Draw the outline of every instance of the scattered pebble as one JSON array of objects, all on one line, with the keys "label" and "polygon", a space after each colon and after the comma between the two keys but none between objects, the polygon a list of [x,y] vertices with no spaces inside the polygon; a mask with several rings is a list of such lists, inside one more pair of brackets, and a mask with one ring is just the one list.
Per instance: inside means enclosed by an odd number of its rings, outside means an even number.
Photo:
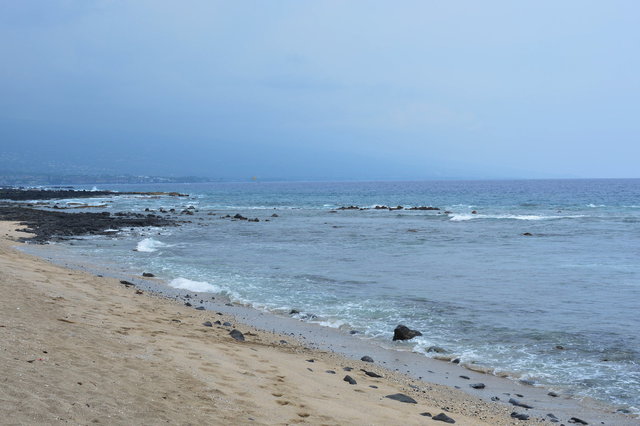
[{"label": "scattered pebble", "polygon": [[343,381],[345,381],[352,385],[356,385],[357,384],[356,380],[354,380],[351,376],[347,375],[343,378]]}]

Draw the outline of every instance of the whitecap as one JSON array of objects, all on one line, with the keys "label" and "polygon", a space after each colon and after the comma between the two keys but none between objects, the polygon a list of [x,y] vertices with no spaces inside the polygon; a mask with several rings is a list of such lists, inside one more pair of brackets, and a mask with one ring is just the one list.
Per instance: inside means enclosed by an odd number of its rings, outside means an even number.
[{"label": "whitecap", "polygon": [[167,247],[168,245],[160,241],[150,238],[146,238],[137,243],[136,251],[141,252],[154,252],[163,247]]},{"label": "whitecap", "polygon": [[187,278],[180,277],[170,281],[169,284],[172,288],[188,290],[198,292],[205,292],[216,293],[220,292],[220,288],[216,286],[205,281],[196,281],[187,279]]}]

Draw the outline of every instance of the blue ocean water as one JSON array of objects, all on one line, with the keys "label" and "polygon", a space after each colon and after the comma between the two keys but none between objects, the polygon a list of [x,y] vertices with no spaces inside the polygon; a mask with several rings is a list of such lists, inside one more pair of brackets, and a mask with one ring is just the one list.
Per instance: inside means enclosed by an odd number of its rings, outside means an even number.
[{"label": "blue ocean water", "polygon": [[[301,319],[363,332],[360,336],[389,345],[394,327],[400,323],[422,331],[423,337],[393,344],[432,356],[431,346],[443,347],[450,356],[520,378],[524,378],[568,394],[593,397],[638,413],[640,402],[640,180],[537,180],[533,181],[446,181],[420,182],[278,183],[257,182],[178,185],[114,186],[99,189],[175,191],[190,193],[190,198],[128,196],[105,200],[108,212],[175,209],[178,213],[192,205],[194,214],[178,216],[188,222],[177,228],[123,231],[113,238],[93,237],[74,242],[70,249],[83,256],[100,257],[135,270],[151,271],[177,286],[226,293],[231,299],[284,315],[296,308]],[[238,214],[261,221],[251,222],[223,217]],[[404,206],[402,210],[373,209],[375,205]],[[441,210],[407,210],[413,206],[435,206]],[[368,208],[364,210],[337,210],[352,205]]]}]

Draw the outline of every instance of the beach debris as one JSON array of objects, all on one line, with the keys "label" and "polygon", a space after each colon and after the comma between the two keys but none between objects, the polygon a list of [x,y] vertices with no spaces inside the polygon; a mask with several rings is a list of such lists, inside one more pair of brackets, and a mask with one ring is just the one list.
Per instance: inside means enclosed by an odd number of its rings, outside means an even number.
[{"label": "beach debris", "polygon": [[243,333],[236,329],[234,329],[228,334],[236,340],[239,341],[245,341],[245,339]]},{"label": "beach debris", "polygon": [[513,398],[510,398],[508,402],[513,405],[516,406],[528,409],[534,408],[533,407],[527,404],[521,402]]},{"label": "beach debris", "polygon": [[400,393],[395,393],[397,394],[386,395],[385,398],[387,398],[401,402],[406,403],[418,404],[416,400],[404,394]]},{"label": "beach debris", "polygon": [[469,386],[474,389],[484,389],[486,387],[484,383],[476,383],[474,384],[470,384]]},{"label": "beach debris", "polygon": [[143,277],[154,277],[156,276],[152,273],[144,272],[142,274]]},{"label": "beach debris", "polygon": [[375,361],[369,356],[366,355],[362,357],[361,360],[362,361],[372,363]]},{"label": "beach debris", "polygon": [[422,336],[422,333],[416,330],[412,330],[404,325],[400,324],[394,330],[393,341],[400,340],[408,340],[413,338],[417,336]]},{"label": "beach debris", "polygon": [[365,369],[361,369],[362,372],[364,372],[364,374],[370,377],[377,378],[381,378],[384,377],[374,372],[363,370]]},{"label": "beach debris", "polygon": [[208,327],[212,327],[213,325],[210,321],[206,321],[202,323],[203,326]]},{"label": "beach debris", "polygon": [[431,418],[436,421],[441,421],[446,423],[453,424],[455,423],[455,420],[452,418],[443,413],[441,413]]},{"label": "beach debris", "polygon": [[345,381],[352,385],[356,385],[357,384],[356,380],[351,377],[352,376],[346,375],[345,376],[343,379],[343,381]]},{"label": "beach debris", "polygon": [[512,412],[511,415],[511,417],[519,420],[527,420],[529,419],[529,415],[525,414],[521,414],[516,412]]},{"label": "beach debris", "polygon": [[576,417],[571,417],[568,423],[573,423],[578,424],[587,425],[589,424],[585,421]]}]

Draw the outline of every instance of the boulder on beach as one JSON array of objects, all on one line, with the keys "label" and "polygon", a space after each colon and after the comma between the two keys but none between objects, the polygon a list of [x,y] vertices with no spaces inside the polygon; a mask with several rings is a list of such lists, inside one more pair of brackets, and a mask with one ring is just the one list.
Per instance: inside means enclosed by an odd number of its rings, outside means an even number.
[{"label": "boulder on beach", "polygon": [[387,398],[401,402],[414,404],[418,404],[416,400],[404,394],[398,393],[396,394],[386,395],[385,398]]},{"label": "boulder on beach", "polygon": [[416,330],[412,330],[405,326],[401,324],[394,329],[393,341],[400,340],[408,340],[413,338],[417,336],[422,336],[422,333]]},{"label": "boulder on beach", "polygon": [[233,329],[229,334],[231,337],[238,341],[245,341],[245,337],[244,337],[243,333],[236,329]]},{"label": "boulder on beach", "polygon": [[375,361],[369,356],[363,356],[361,359],[361,361],[372,363]]}]

